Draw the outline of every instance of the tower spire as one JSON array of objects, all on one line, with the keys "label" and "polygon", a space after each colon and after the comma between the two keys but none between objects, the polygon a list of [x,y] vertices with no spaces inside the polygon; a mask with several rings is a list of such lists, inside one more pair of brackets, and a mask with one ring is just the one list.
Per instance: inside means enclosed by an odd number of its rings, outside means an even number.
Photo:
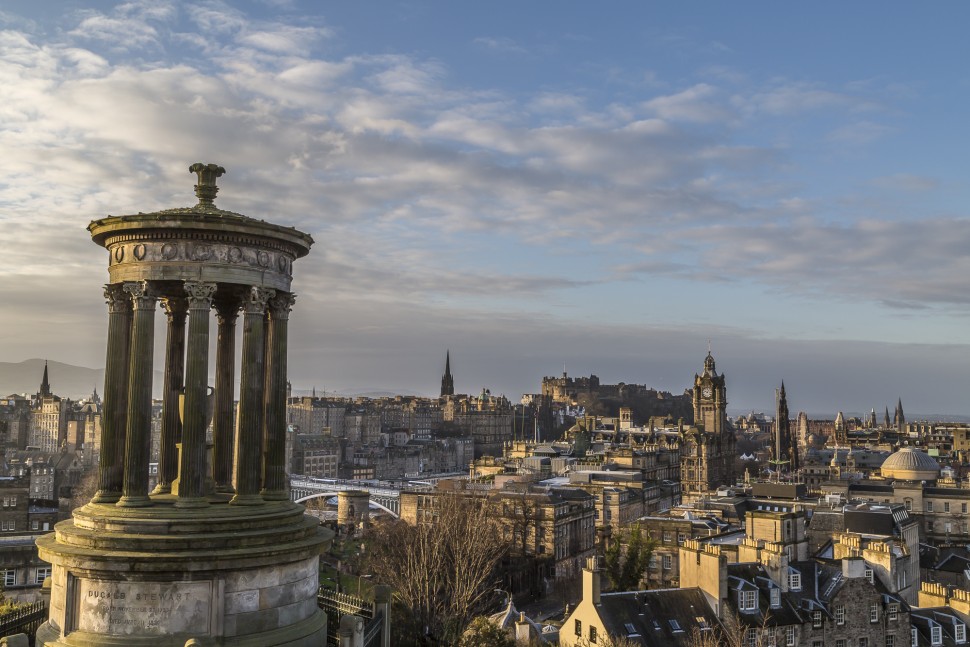
[{"label": "tower spire", "polygon": [[40,395],[43,397],[48,397],[52,395],[51,393],[48,374],[48,363],[46,359],[44,369],[42,380],[40,387]]},{"label": "tower spire", "polygon": [[450,348],[446,352],[446,362],[445,371],[441,379],[440,397],[450,396],[454,395],[454,382],[450,366]]}]

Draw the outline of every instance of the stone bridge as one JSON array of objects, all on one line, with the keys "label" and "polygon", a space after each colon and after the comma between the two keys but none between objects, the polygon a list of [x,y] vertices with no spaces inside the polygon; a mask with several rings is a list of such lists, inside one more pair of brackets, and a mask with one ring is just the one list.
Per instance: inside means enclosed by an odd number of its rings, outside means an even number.
[{"label": "stone bridge", "polygon": [[[306,478],[292,477],[290,483],[290,495],[293,502],[302,503],[311,499],[336,496],[343,491],[363,491],[369,494],[370,503],[388,512],[396,517],[400,517],[400,504],[399,497],[401,489],[385,484],[376,484],[370,481]],[[408,484],[407,489],[421,489],[426,486]]]}]

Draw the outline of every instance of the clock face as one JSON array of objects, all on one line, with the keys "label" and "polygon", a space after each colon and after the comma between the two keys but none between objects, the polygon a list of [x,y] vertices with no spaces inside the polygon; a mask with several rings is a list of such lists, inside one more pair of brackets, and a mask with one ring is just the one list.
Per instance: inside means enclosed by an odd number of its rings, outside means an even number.
[{"label": "clock face", "polygon": [[706,398],[710,398],[711,397],[713,392],[711,387],[705,387],[702,391],[702,395]]}]

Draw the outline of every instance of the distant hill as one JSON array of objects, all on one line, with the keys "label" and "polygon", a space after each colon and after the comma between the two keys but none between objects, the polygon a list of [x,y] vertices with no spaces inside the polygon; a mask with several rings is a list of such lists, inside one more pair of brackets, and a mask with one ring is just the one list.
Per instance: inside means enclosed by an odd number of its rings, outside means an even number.
[{"label": "distant hill", "polygon": [[[102,394],[104,381],[104,370],[76,366],[55,361],[48,361],[48,374],[52,392],[56,395],[73,399],[79,399],[89,396],[95,388]],[[16,393],[34,394],[38,391],[43,375],[45,359],[30,359],[18,363],[0,362],[0,397]]]}]

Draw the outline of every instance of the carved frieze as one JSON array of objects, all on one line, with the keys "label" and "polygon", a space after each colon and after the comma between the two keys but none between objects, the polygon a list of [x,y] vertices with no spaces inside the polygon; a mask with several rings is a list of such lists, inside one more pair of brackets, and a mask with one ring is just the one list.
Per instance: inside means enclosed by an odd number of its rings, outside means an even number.
[{"label": "carved frieze", "polygon": [[178,241],[121,242],[113,245],[109,257],[111,266],[123,263],[189,263],[224,264],[230,266],[257,268],[262,271],[277,272],[287,277],[292,277],[293,256],[282,251],[263,249],[253,245],[234,244],[202,241],[182,240]]}]

